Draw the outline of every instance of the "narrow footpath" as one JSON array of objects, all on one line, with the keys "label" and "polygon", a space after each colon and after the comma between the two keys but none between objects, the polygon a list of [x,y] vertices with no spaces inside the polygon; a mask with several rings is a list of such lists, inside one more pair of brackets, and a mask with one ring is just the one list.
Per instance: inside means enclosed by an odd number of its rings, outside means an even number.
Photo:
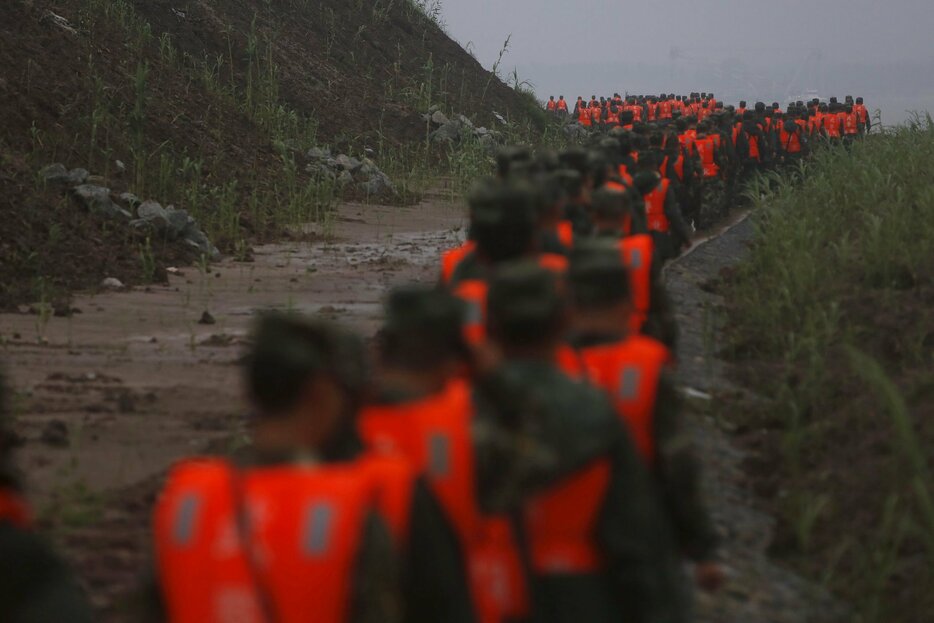
[{"label": "narrow footpath", "polygon": [[680,329],[677,375],[688,405],[685,424],[689,427],[702,468],[708,502],[723,543],[722,555],[729,572],[729,580],[723,591],[715,596],[698,595],[696,623],[828,623],[846,620],[840,609],[823,590],[770,561],[768,554],[775,520],[756,508],[756,500],[745,479],[743,466],[744,456],[724,431],[731,421],[730,398],[743,390],[732,385],[727,378],[727,364],[717,357],[722,343],[722,297],[714,292],[713,283],[722,273],[742,260],[755,233],[752,219],[746,218],[702,243],[666,268],[666,284],[676,310]]}]

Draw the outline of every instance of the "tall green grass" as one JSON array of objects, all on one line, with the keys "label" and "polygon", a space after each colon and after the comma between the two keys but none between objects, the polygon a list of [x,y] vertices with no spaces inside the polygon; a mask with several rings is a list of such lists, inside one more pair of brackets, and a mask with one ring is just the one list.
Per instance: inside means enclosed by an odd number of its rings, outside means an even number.
[{"label": "tall green grass", "polygon": [[757,238],[747,260],[741,263],[729,288],[732,351],[739,377],[769,399],[766,406],[738,416],[751,425],[776,432],[773,453],[785,493],[777,505],[795,541],[793,556],[802,566],[820,575],[855,604],[854,622],[877,623],[902,620],[899,614],[933,600],[919,583],[934,581],[934,498],[929,468],[934,430],[919,417],[934,392],[934,248],[934,187],[930,169],[934,156],[934,121],[926,114],[905,125],[866,137],[847,148],[823,148],[796,170],[769,175],[754,182],[748,194],[756,209]]}]

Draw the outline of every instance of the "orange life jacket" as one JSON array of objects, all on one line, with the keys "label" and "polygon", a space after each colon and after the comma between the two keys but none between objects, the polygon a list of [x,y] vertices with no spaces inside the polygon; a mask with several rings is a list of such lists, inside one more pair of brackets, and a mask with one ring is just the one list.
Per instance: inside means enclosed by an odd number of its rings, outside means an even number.
[{"label": "orange life jacket", "polygon": [[600,570],[605,563],[594,534],[610,480],[611,471],[609,461],[605,459],[598,459],[545,492],[533,497],[525,506],[524,512],[526,537],[528,544],[531,570],[537,575],[593,573]]},{"label": "orange life jacket", "polygon": [[840,127],[840,118],[835,114],[828,114],[823,116],[823,127],[829,138],[838,138],[841,136]]},{"label": "orange life jacket", "polygon": [[692,130],[687,130],[678,136],[679,141],[685,153],[689,155],[694,154],[694,143],[696,139],[696,132]]},{"label": "orange life jacket", "polygon": [[647,121],[651,122],[656,120],[658,104],[650,102],[647,105]]},{"label": "orange life jacket", "polygon": [[848,136],[859,134],[859,122],[858,115],[855,111],[844,116],[844,134]]},{"label": "orange life jacket", "polygon": [[375,405],[363,409],[358,424],[361,436],[368,447],[377,452],[406,457],[417,473],[423,476],[436,497],[456,535],[464,558],[473,603],[479,623],[498,623],[520,617],[528,611],[528,600],[519,551],[508,518],[483,515],[476,501],[475,464],[471,427],[474,412],[470,385],[462,381],[452,381],[443,391],[419,401],[397,405]]},{"label": "orange life jacket", "polygon": [[671,359],[668,349],[654,339],[638,335],[633,335],[621,342],[585,348],[581,352],[593,383],[607,392],[611,398],[618,414],[625,422],[637,448],[649,467],[654,466],[656,442],[654,432],[654,414],[659,382],[662,372]]},{"label": "orange life jacket", "polygon": [[467,241],[460,246],[444,252],[441,259],[441,283],[449,284],[460,262],[476,248],[476,243],[473,241]]},{"label": "orange life jacket", "polygon": [[633,118],[635,122],[641,122],[643,115],[643,110],[642,106],[638,105],[632,105],[628,108],[633,112]]},{"label": "orange life jacket", "polygon": [[823,116],[820,112],[816,112],[810,117],[809,122],[809,131],[812,136],[820,133],[823,126]]},{"label": "orange life jacket", "polygon": [[868,111],[867,107],[863,104],[855,104],[853,107],[854,112],[856,113],[858,117],[859,123],[864,125],[868,122],[869,118]]},{"label": "orange life jacket", "polygon": [[464,319],[464,339],[470,344],[475,345],[483,343],[486,338],[486,306],[488,291],[488,284],[480,279],[463,280],[454,290],[454,294],[466,303],[466,313]]},{"label": "orange life jacket", "polygon": [[559,241],[565,248],[570,249],[573,247],[574,235],[572,221],[564,220],[558,223],[556,229],[556,234]]},{"label": "orange life jacket", "polygon": [[[453,293],[467,304],[467,312],[464,319],[464,339],[470,344],[476,345],[483,343],[486,339],[487,301],[489,286],[483,279],[467,279],[458,284]],[[556,274],[565,274],[568,268],[568,259],[562,255],[550,253],[542,253],[537,256],[536,260],[539,266]]]},{"label": "orange life jacket", "polygon": [[631,187],[633,184],[633,180],[632,176],[628,172],[628,170],[625,164],[620,164],[618,170],[620,178],[626,184]]},{"label": "orange life jacket", "polygon": [[719,176],[719,167],[714,160],[715,150],[715,146],[713,138],[708,136],[701,139],[696,140],[695,145],[701,160],[704,178],[713,178]]},{"label": "orange life jacket", "polygon": [[606,111],[606,124],[611,125],[619,125],[620,121],[619,112],[613,112],[612,107]]},{"label": "orange life jacket", "polygon": [[556,102],[552,99],[551,99],[547,102],[546,107],[547,111],[552,112],[556,111]]},{"label": "orange life jacket", "polygon": [[0,487],[0,522],[7,522],[20,529],[26,529],[31,527],[32,523],[32,515],[28,506],[18,493],[8,488]]},{"label": "orange life jacket", "polygon": [[800,137],[800,125],[795,132],[788,132],[783,125],[780,131],[779,139],[782,147],[786,153],[793,154],[800,153],[802,149]]},{"label": "orange life jacket", "polygon": [[658,110],[657,114],[659,119],[672,119],[672,102],[669,100],[664,100],[658,103]]},{"label": "orange life jacket", "polygon": [[562,99],[559,99],[557,103],[557,109],[558,111],[567,112],[568,110],[568,106],[566,100]]},{"label": "orange life jacket", "polygon": [[668,191],[670,183],[667,178],[663,178],[657,187],[645,196],[645,203],[648,231],[655,231],[663,233],[667,233],[670,229],[670,224],[664,210]]},{"label": "orange life jacket", "polygon": [[593,123],[599,123],[601,120],[601,115],[602,111],[599,105],[590,108]]},{"label": "orange life jacket", "polygon": [[[678,180],[682,182],[684,181],[684,159],[682,155],[679,155],[673,164],[675,174]],[[668,171],[669,156],[666,155],[663,159],[662,164],[660,168],[660,172],[663,176],[668,177],[667,173]]]},{"label": "orange life jacket", "polygon": [[380,506],[385,486],[378,465],[407,467],[402,461],[383,459],[371,464],[368,459],[306,468],[292,465],[250,469],[240,473],[222,459],[193,459],[175,466],[154,509],[154,531],[157,566],[168,617],[173,623],[224,623],[234,617],[237,621],[265,623],[271,618],[283,622],[341,623],[347,620],[354,572],[360,554],[360,539],[366,519],[373,512],[383,513]]},{"label": "orange life jacket", "polygon": [[578,119],[579,123],[583,126],[588,127],[592,126],[592,116],[589,108],[581,106],[578,111]]},{"label": "orange life jacket", "polygon": [[652,237],[647,234],[638,234],[624,237],[618,242],[621,253],[621,257],[628,273],[633,310],[630,319],[629,327],[631,332],[640,332],[647,318],[651,305],[651,276],[654,245]]}]

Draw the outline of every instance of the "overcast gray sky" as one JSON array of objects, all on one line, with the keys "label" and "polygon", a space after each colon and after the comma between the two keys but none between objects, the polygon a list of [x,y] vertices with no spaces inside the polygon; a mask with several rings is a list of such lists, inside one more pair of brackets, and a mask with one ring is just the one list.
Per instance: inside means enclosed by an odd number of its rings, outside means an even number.
[{"label": "overcast gray sky", "polygon": [[[502,63],[501,74],[516,68],[520,77],[534,83],[539,96],[603,93],[628,89],[638,92],[706,90],[716,88],[739,91],[749,98],[771,99],[798,91],[836,89],[854,93],[867,90],[927,106],[934,102],[934,76],[924,68],[934,66],[934,0],[681,0],[626,2],[619,0],[441,0],[448,32],[463,45],[469,47],[485,67],[491,67],[507,35],[512,35],[510,48]],[[891,86],[892,76],[872,75],[886,73],[891,66],[910,66],[903,84]],[[839,70],[846,63],[865,63],[873,70],[864,76]],[[763,94],[745,93],[753,88]]]}]

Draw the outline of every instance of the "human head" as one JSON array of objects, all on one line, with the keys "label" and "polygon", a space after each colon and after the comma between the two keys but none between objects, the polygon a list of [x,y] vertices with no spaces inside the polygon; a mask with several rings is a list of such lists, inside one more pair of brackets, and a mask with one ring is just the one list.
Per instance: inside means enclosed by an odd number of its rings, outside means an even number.
[{"label": "human head", "polygon": [[582,241],[571,253],[568,276],[571,328],[574,333],[600,332],[627,333],[631,306],[629,277],[618,246],[613,239],[604,238]]},{"label": "human head", "polygon": [[478,183],[467,198],[471,209],[471,237],[476,242],[478,252],[487,262],[496,263],[517,259],[534,250],[534,235],[538,212],[537,203],[541,198],[527,180],[510,180],[503,182],[488,180]]},{"label": "human head", "polygon": [[248,395],[256,414],[254,438],[258,450],[291,453],[304,451],[320,453],[326,456],[337,454],[353,435],[355,416],[368,380],[362,342],[354,335],[333,325],[295,315],[276,313],[262,316],[256,323],[252,336],[253,344],[245,360],[245,377]]},{"label": "human head", "polygon": [[458,374],[468,362],[469,352],[462,330],[465,317],[465,304],[445,290],[424,286],[407,286],[393,289],[385,304],[385,323],[378,336],[378,361],[381,371],[389,370],[400,371],[419,378],[431,390],[439,390],[449,380]]},{"label": "human head", "polygon": [[488,302],[487,332],[490,338],[499,344],[507,358],[526,355],[547,356],[556,347],[563,335],[566,324],[566,309],[564,295],[555,274],[532,262],[519,262],[502,266],[496,273],[490,283]]},{"label": "human head", "polygon": [[606,188],[601,188],[594,192],[592,202],[591,212],[595,228],[599,232],[605,232],[622,233],[625,229],[630,212],[632,203],[630,193]]}]

